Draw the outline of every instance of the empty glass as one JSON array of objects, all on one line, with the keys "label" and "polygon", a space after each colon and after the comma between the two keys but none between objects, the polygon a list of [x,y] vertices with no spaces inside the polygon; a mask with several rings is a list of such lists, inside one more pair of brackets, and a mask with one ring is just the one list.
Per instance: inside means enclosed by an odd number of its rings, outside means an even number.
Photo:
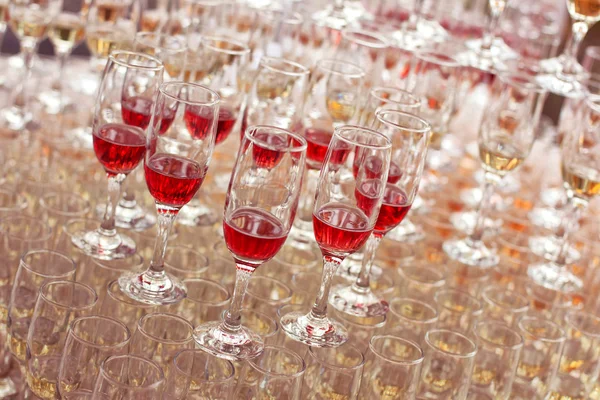
[{"label": "empty glass", "polygon": [[519,321],[529,310],[529,300],[525,297],[515,292],[501,288],[491,286],[483,290],[481,295],[483,306],[483,319],[503,322],[510,327],[516,327]]},{"label": "empty glass", "polygon": [[438,320],[438,314],[435,308],[431,305],[416,299],[406,298],[395,298],[390,301],[390,311],[386,316],[388,320],[384,330],[387,334],[400,336],[421,345],[423,342],[425,334],[430,330],[435,328]]},{"label": "empty glass", "polygon": [[144,358],[132,355],[116,355],[109,357],[101,364],[100,371],[97,377],[91,399],[93,400],[114,399],[134,399],[159,400],[163,399],[163,392],[165,385],[165,377],[159,365],[154,362]]},{"label": "empty glass", "polygon": [[437,292],[434,296],[439,318],[438,323],[438,327],[457,331],[466,334],[470,334],[472,327],[476,325],[483,312],[482,306],[479,300],[472,296],[464,292],[454,289],[446,289]]}]

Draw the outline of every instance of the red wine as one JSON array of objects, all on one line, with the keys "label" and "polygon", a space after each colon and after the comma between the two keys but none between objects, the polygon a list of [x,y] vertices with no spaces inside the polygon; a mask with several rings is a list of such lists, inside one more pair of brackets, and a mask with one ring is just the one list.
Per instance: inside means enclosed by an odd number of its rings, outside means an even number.
[{"label": "red wine", "polygon": [[237,262],[242,264],[248,267],[252,270],[275,256],[282,246],[285,241],[287,236],[287,232],[280,220],[268,212],[258,208],[252,207],[243,207],[236,210],[224,220],[223,228],[225,241],[229,249],[233,254]]},{"label": "red wine", "polygon": [[98,159],[108,174],[127,174],[133,170],[139,163],[142,159],[145,153],[146,139],[143,131],[139,128],[133,126],[122,124],[113,123],[103,125],[94,132],[93,137],[93,145],[95,153]]},{"label": "red wine", "polygon": [[176,208],[180,208],[191,200],[201,185],[207,169],[201,166],[195,161],[171,154],[158,153],[151,156],[144,165],[146,182],[150,193],[157,202]]},{"label": "red wine", "polygon": [[375,226],[374,231],[375,234],[383,235],[385,234],[402,222],[411,207],[411,204],[409,204],[408,197],[404,191],[400,188],[391,184],[387,184],[385,190],[381,207]]},{"label": "red wine", "polygon": [[317,212],[313,214],[313,224],[316,240],[323,254],[344,257],[358,250],[366,241],[372,231],[367,216],[358,208],[342,203],[331,203],[320,208]]},{"label": "red wine", "polygon": [[124,99],[122,99],[121,106],[122,119],[126,124],[136,126],[142,129],[146,129],[150,122],[154,103],[152,99],[147,98],[140,96],[135,96]]},{"label": "red wine", "polygon": [[[305,130],[304,135],[307,142],[307,151],[306,156],[309,168],[320,169],[325,159],[333,134],[332,132],[313,128],[309,128]],[[332,151],[329,161],[331,166],[338,166],[344,164],[353,146],[343,141],[336,141],[335,147]]]},{"label": "red wine", "polygon": [[[184,118],[189,134],[195,139],[206,139],[214,119],[213,108],[206,106],[199,106],[187,105],[185,111]],[[223,106],[219,111],[215,144],[220,143],[226,139],[231,132],[236,121],[236,117],[233,110]]]},{"label": "red wine", "polygon": [[[365,177],[368,179],[377,179],[381,177],[383,164],[381,158],[374,156],[370,156],[362,163],[362,167],[365,171]],[[389,168],[387,182],[390,183],[396,183],[401,178],[402,174],[399,167],[395,162],[391,162]],[[353,173],[355,178],[358,178],[358,174],[361,167],[361,159],[357,156],[353,165]]]},{"label": "red wine", "polygon": [[[287,144],[287,137],[282,135],[265,133],[258,133],[253,136],[262,142],[267,143],[270,148],[263,146],[259,143],[254,142],[252,150],[253,158],[255,165],[260,168],[271,169],[275,167],[280,162],[288,147]],[[280,150],[276,149],[280,148]]]},{"label": "red wine", "polygon": [[382,182],[378,179],[367,179],[358,184],[355,190],[355,196],[358,208],[364,212],[367,216],[371,216],[382,195]]}]

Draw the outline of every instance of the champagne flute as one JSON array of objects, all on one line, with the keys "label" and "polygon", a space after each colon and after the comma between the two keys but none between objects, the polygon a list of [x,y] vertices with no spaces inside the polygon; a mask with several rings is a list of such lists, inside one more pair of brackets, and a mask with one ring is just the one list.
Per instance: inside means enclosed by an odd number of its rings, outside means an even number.
[{"label": "champagne flute", "polygon": [[144,156],[146,149],[146,136],[144,131],[150,122],[154,97],[162,80],[163,72],[163,65],[158,59],[144,54],[125,51],[117,51],[109,56],[109,61],[105,70],[96,101],[93,126],[93,142],[96,156],[104,168],[108,178],[108,196],[103,221],[98,229],[86,232],[79,232],[72,237],[72,243],[86,254],[96,258],[107,260],[127,257],[135,253],[136,243],[129,237],[116,231],[114,211],[121,194],[121,185],[129,173],[135,169]]},{"label": "champagne flute", "polygon": [[149,304],[164,305],[180,302],[186,295],[186,287],[179,279],[165,272],[165,264],[164,260],[169,234],[180,209],[192,199],[204,181],[211,158],[217,129],[220,98],[217,93],[204,86],[181,82],[167,82],[160,86],[148,134],[147,148],[144,165],[146,183],[150,193],[155,201],[158,215],[156,244],[148,269],[142,273],[134,272],[123,275],[118,280],[121,288],[130,298]]},{"label": "champagne flute", "polygon": [[62,0],[50,0],[42,2],[34,0],[10,0],[8,7],[9,23],[18,38],[20,43],[24,66],[22,77],[11,95],[10,105],[0,110],[0,125],[11,130],[17,131],[22,129],[31,121],[32,115],[27,105],[28,97],[27,85],[31,81],[34,58],[38,45],[46,34],[51,20],[60,12]]},{"label": "champagne flute", "polygon": [[[220,357],[233,360],[242,360],[256,357],[264,349],[264,343],[258,334],[243,326],[240,313],[246,289],[253,272],[261,265],[273,258],[283,245],[288,235],[297,209],[305,164],[306,142],[300,135],[276,127],[259,125],[247,128],[231,178],[225,206],[223,229],[225,242],[236,262],[236,282],[229,310],[225,314],[224,320],[206,323],[197,327],[194,334],[198,346],[207,352]],[[267,170],[266,174],[256,175],[255,171],[256,167]]]},{"label": "champagne flute", "polygon": [[[373,130],[350,125],[336,128],[328,148],[317,187],[313,217],[315,237],[323,256],[323,271],[322,282],[314,305],[309,313],[293,312],[283,316],[280,321],[282,328],[290,338],[313,346],[324,347],[337,347],[348,340],[348,333],[342,324],[327,317],[327,304],[333,276],[338,267],[344,259],[364,245],[374,228],[382,201],[390,163],[391,151],[391,142],[386,136]],[[365,173],[354,176],[353,170],[365,170],[369,156],[381,160],[381,173],[367,179]],[[342,175],[350,176],[343,182],[339,181]]]},{"label": "champagne flute", "polygon": [[[409,210],[417,193],[424,166],[431,127],[426,121],[414,115],[394,110],[381,110],[376,113],[376,121],[372,126],[392,141],[392,154],[381,206],[373,231],[365,245],[362,267],[355,282],[349,286],[342,285],[335,287],[328,301],[339,311],[359,317],[372,317],[386,314],[389,308],[387,302],[370,289],[370,273],[377,249],[385,234],[402,222]],[[383,160],[365,153],[357,152],[354,160],[353,173],[358,182],[362,182],[357,191],[358,207],[368,216],[373,214],[370,192],[360,190],[380,183],[378,176],[383,172]]]}]

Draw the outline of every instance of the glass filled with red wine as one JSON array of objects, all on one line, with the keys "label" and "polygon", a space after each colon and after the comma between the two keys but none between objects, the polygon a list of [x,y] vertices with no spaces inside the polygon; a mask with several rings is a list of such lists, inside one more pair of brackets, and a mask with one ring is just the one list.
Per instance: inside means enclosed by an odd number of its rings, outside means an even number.
[{"label": "glass filled with red wine", "polygon": [[[245,292],[251,275],[259,266],[273,258],[281,248],[286,240],[296,213],[305,165],[306,142],[301,135],[279,128],[271,126],[260,125],[250,127],[246,130],[231,178],[225,205],[223,228],[225,243],[236,261],[236,280],[234,292],[229,311],[225,313],[224,320],[206,323],[197,327],[194,334],[197,344],[204,350],[216,356],[233,360],[242,360],[252,358],[261,353],[264,345],[259,335],[242,325],[240,313]],[[254,171],[256,167],[268,169],[268,173],[257,176]]]},{"label": "glass filled with red wine", "polygon": [[[386,314],[389,308],[387,302],[370,289],[370,272],[378,246],[385,235],[402,222],[409,211],[416,196],[424,167],[431,128],[429,123],[415,115],[395,110],[384,110],[376,111],[376,121],[372,126],[392,141],[392,154],[384,189],[382,204],[373,230],[365,246],[361,269],[355,282],[349,286],[339,285],[333,289],[329,301],[339,311],[359,317],[374,317]],[[357,180],[367,182],[381,175],[383,163],[381,159],[369,155],[357,153],[353,165],[353,174]],[[372,214],[370,197],[367,191],[356,190],[358,208],[368,215]],[[372,183],[366,183],[363,187],[369,187]]]},{"label": "glass filled with red wine", "polygon": [[129,173],[133,171],[144,157],[147,140],[145,130],[152,115],[141,112],[137,105],[143,103],[152,106],[162,80],[163,72],[163,64],[155,57],[144,54],[126,51],[114,51],[109,57],[100,85],[96,103],[92,127],[94,152],[108,175],[108,195],[102,223],[97,230],[86,232],[78,232],[72,236],[72,243],[88,255],[98,259],[110,260],[128,257],[135,253],[136,247],[134,240],[116,230],[115,209],[121,193],[121,186]]},{"label": "glass filled with red wine", "polygon": [[[248,61],[250,50],[246,44],[226,37],[216,36],[203,36],[196,54],[196,58],[201,61],[193,66],[194,75],[189,78],[195,82],[215,90],[221,98],[215,145],[223,143],[229,136],[236,126],[241,109],[245,103],[246,94],[240,79],[240,74]],[[189,226],[205,226],[214,225],[217,220],[218,213],[212,208],[208,206],[209,200],[201,198],[209,193],[200,193],[182,208],[177,223]],[[196,120],[199,124],[204,117],[202,108],[191,110],[189,121]],[[216,174],[215,180],[224,182],[222,186],[226,188],[231,174]]]},{"label": "glass filled with red wine", "polygon": [[[206,87],[196,84],[180,82],[167,82],[160,86],[152,119],[148,131],[147,149],[144,162],[145,178],[148,189],[155,201],[157,212],[157,237],[149,267],[146,271],[129,273],[119,277],[119,284],[123,292],[134,299],[149,304],[162,305],[176,303],[186,296],[185,286],[179,279],[166,273],[164,265],[165,252],[170,231],[180,209],[192,199],[199,189],[205,177],[213,151],[218,121],[219,105],[220,100],[217,93]],[[199,123],[186,125],[185,121],[200,108],[206,117]]]},{"label": "glass filled with red wine", "polygon": [[[323,277],[316,301],[309,313],[295,312],[284,315],[280,321],[282,328],[290,338],[316,347],[337,347],[348,340],[348,333],[341,323],[332,319],[327,316],[327,305],[333,276],[343,260],[363,246],[375,228],[387,181],[392,147],[390,139],[381,133],[367,128],[349,125],[336,128],[329,144],[317,186],[313,216],[314,234],[323,256]],[[367,172],[373,160],[377,160],[378,171]],[[360,171],[355,176],[353,170]],[[350,177],[341,179],[345,174]]]}]

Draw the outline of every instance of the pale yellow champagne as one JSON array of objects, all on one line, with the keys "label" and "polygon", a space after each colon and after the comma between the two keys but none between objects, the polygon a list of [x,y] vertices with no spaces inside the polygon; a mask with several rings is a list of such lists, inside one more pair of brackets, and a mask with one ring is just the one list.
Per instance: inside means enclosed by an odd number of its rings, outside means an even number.
[{"label": "pale yellow champagne", "polygon": [[87,44],[89,49],[96,57],[103,58],[107,58],[112,51],[119,48],[124,41],[124,37],[123,32],[120,32],[115,26],[109,27],[92,28],[87,31]]},{"label": "pale yellow champagne", "polygon": [[22,9],[17,9],[12,12],[10,16],[10,25],[14,33],[21,39],[26,38],[30,38],[38,40],[44,37],[47,31],[49,20],[45,11]]},{"label": "pale yellow champagne", "polygon": [[479,142],[479,150],[480,158],[484,165],[484,167],[487,171],[502,175],[515,169],[522,164],[526,157],[526,153],[517,147],[510,136],[498,135]]},{"label": "pale yellow champagne", "polygon": [[352,118],[356,112],[356,108],[352,101],[354,99],[346,99],[343,97],[352,97],[343,95],[338,93],[326,98],[326,105],[328,113],[332,117],[334,121],[339,122],[349,122]]},{"label": "pale yellow champagne", "polygon": [[51,400],[56,398],[57,393],[57,389],[56,382],[51,381],[43,377],[37,377],[31,374],[28,369],[26,376],[27,383],[31,391],[38,397],[43,399],[47,399]]},{"label": "pale yellow champagne", "polygon": [[48,32],[48,36],[53,45],[58,48],[70,49],[83,40],[85,33],[85,23],[79,15],[68,13],[62,13],[54,19],[50,24]]},{"label": "pale yellow champagne", "polygon": [[584,165],[579,165],[575,163],[568,165],[562,164],[562,174],[563,180],[567,188],[573,191],[576,196],[587,198],[595,197],[600,191],[600,171]]}]

